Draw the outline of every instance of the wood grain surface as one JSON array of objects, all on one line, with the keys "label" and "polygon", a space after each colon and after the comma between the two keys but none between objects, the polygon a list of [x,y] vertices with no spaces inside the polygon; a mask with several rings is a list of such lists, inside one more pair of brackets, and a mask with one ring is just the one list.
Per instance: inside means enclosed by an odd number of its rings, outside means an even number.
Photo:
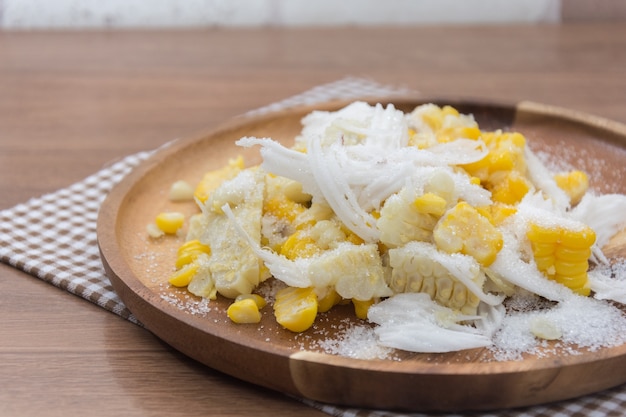
[{"label": "wood grain surface", "polygon": [[[10,207],[29,198],[64,187],[91,174],[109,162],[140,150],[153,149],[174,138],[190,136],[236,115],[345,76],[365,76],[379,82],[412,88],[428,96],[472,97],[513,102],[529,100],[561,106],[626,122],[626,26],[619,24],[594,24],[590,25],[393,28],[367,29],[279,29],[123,32],[0,32],[0,208]],[[0,265],[0,414],[16,416],[123,415],[129,416],[218,415],[324,415],[294,400],[203,367],[172,350],[148,332],[88,302],[5,265]]]}]

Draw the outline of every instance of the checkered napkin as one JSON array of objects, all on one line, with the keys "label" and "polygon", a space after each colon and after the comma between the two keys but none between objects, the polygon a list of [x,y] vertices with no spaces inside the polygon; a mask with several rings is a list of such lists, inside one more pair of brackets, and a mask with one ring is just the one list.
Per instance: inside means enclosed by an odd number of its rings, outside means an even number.
[{"label": "checkered napkin", "polygon": [[[150,156],[155,151],[147,151],[131,155],[68,187],[33,199],[8,209],[0,211],[0,261],[14,267],[92,302],[136,324],[141,325],[116,294],[104,272],[97,245],[96,226],[99,207],[109,191],[135,167]],[[298,95],[250,112],[245,115],[261,114],[301,105],[310,105],[336,99],[350,99],[367,96],[396,96],[411,93],[408,89],[382,85],[370,80],[358,78],[346,78],[335,82],[319,86]],[[626,385],[571,401],[507,412],[506,416],[521,417],[560,416],[623,416],[626,409]],[[346,417],[398,417],[404,414],[379,411],[349,409],[303,400],[301,401],[330,415]],[[446,414],[439,417],[471,416],[476,417],[493,417],[503,414],[475,413],[471,414]],[[417,413],[404,416],[423,417],[428,415]]]}]

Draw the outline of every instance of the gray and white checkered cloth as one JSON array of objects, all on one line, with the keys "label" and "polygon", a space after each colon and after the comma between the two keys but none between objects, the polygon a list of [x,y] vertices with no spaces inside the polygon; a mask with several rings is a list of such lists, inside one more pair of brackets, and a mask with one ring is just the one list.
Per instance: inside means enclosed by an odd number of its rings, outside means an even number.
[{"label": "gray and white checkered cloth", "polygon": [[[109,191],[133,169],[150,156],[154,151],[147,151],[131,155],[68,187],[30,200],[11,208],[0,211],[0,261],[14,267],[92,302],[137,324],[141,325],[113,290],[102,265],[97,245],[96,226],[99,207]],[[502,413],[436,414],[440,417],[494,417],[504,415],[513,417],[568,416],[623,416],[626,412],[626,385],[573,400],[547,405],[507,411]],[[336,99],[353,99],[369,96],[397,96],[411,92],[407,89],[381,85],[368,79],[346,78],[335,82],[319,86],[298,95],[250,112],[245,115],[261,114],[301,105],[309,105]],[[330,415],[346,417],[397,417],[401,416],[426,417],[428,414],[402,414],[380,411],[348,409],[302,399],[304,403]]]}]

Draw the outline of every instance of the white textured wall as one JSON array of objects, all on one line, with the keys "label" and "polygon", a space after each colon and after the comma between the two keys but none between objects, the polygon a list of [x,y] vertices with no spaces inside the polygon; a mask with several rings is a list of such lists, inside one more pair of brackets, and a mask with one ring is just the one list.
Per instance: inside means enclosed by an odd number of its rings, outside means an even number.
[{"label": "white textured wall", "polygon": [[556,22],[560,19],[561,0],[0,0],[0,28],[11,29],[68,28],[94,28],[248,26],[346,25],[410,24],[459,23],[497,23],[518,22],[523,23]]}]

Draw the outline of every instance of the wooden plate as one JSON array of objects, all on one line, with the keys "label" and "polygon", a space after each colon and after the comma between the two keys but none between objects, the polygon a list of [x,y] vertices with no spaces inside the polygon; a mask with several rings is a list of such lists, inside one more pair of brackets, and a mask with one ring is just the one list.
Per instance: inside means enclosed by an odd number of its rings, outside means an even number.
[{"label": "wooden plate", "polygon": [[[197,211],[194,203],[172,203],[166,198],[170,186],[176,179],[196,183],[206,171],[223,166],[229,158],[242,154],[250,165],[260,161],[256,150],[236,147],[233,142],[243,136],[271,137],[289,145],[301,128],[300,119],[314,109],[336,110],[348,102],[335,102],[320,106],[301,108],[257,117],[236,119],[216,130],[180,141],[158,152],[135,170],[112,191],[102,206],[98,221],[98,240],[105,268],[116,291],[132,312],[153,333],[176,349],[210,367],[261,386],[306,398],[338,405],[398,410],[429,411],[481,410],[532,405],[581,396],[626,382],[626,345],[573,355],[546,354],[539,357],[529,356],[517,361],[494,361],[490,350],[478,349],[446,354],[412,354],[398,351],[391,359],[356,359],[331,354],[320,348],[319,342],[346,324],[352,314],[343,308],[336,308],[320,317],[315,327],[302,335],[294,335],[275,324],[270,307],[265,307],[260,325],[239,325],[231,323],[224,313],[229,301],[221,298],[206,304],[182,290],[170,288],[166,280],[173,270],[176,249],[182,241],[174,236],[155,240],[147,237],[146,226],[162,210],[177,210],[191,214]],[[367,100],[371,102],[391,102],[406,113],[425,101],[453,105],[462,112],[473,114],[483,129],[510,129],[524,133],[533,150],[590,172],[592,187],[602,192],[626,193],[626,126],[600,118],[530,102],[508,105],[467,101],[406,99]],[[609,255],[625,255],[623,238],[610,243]]]}]

